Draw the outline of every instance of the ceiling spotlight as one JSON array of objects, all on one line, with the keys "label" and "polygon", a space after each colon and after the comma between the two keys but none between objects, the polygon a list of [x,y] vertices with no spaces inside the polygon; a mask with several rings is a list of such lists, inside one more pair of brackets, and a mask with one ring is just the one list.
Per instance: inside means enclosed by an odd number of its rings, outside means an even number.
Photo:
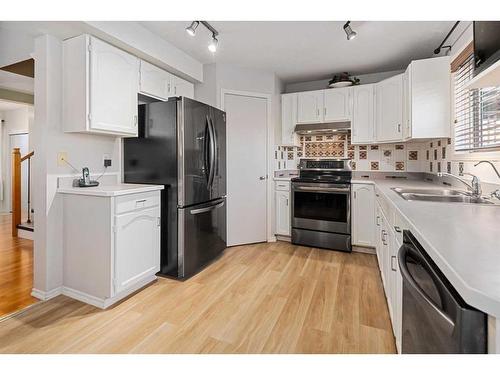
[{"label": "ceiling spotlight", "polygon": [[357,33],[351,29],[350,25],[350,21],[347,21],[343,27],[344,30],[347,36],[347,40],[351,40],[355,38],[357,35]]},{"label": "ceiling spotlight", "polygon": [[218,40],[215,35],[214,33],[212,36],[212,39],[209,45],[208,46],[209,51],[213,53],[215,53],[217,50],[218,44]]},{"label": "ceiling spotlight", "polygon": [[186,32],[191,36],[195,36],[196,32],[196,28],[198,27],[199,23],[199,21],[193,21],[190,26],[186,28]]}]

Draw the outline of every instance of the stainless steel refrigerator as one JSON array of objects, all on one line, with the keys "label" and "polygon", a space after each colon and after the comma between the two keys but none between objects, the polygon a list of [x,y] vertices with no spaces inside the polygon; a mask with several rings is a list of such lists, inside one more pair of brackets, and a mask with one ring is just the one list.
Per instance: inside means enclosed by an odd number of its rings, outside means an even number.
[{"label": "stainless steel refrigerator", "polygon": [[197,101],[182,97],[171,99],[167,102],[156,102],[139,106],[139,137],[124,139],[124,182],[129,183],[160,184],[165,186],[161,200],[161,275],[183,278],[192,276],[223,252],[226,247],[226,123],[225,112]]}]

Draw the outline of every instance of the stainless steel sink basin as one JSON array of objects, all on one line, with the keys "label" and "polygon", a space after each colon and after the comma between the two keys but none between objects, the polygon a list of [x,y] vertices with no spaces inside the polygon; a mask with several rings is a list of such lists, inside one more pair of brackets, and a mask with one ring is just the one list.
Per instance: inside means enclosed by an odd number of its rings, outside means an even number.
[{"label": "stainless steel sink basin", "polygon": [[458,203],[481,204],[485,204],[489,205],[495,203],[487,199],[479,197],[472,196],[469,192],[449,189],[417,189],[395,188],[391,188],[404,199],[410,201],[422,201],[437,202]]}]

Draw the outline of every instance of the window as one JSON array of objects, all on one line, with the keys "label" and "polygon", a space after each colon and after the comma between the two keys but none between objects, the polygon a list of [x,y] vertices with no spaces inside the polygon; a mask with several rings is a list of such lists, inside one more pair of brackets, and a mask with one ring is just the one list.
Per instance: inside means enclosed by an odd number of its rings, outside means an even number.
[{"label": "window", "polygon": [[474,68],[474,59],[472,43],[450,64],[454,75],[455,119],[455,151],[484,151],[500,148],[500,87],[470,90],[466,88],[466,84],[473,78]]}]

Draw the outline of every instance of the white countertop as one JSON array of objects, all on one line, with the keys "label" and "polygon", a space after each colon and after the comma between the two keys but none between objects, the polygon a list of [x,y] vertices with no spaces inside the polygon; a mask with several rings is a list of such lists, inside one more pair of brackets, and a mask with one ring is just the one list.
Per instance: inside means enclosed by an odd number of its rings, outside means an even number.
[{"label": "white countertop", "polygon": [[291,181],[292,177],[293,178],[298,176],[290,176],[286,177],[274,177],[273,180],[276,181]]},{"label": "white countertop", "polygon": [[406,201],[390,188],[395,187],[444,187],[429,182],[414,180],[359,180],[352,180],[352,183],[374,184],[379,192],[385,196],[409,223],[411,232],[466,302],[472,306],[500,319],[500,206],[495,206],[468,204],[413,201]]},{"label": "white countertop", "polygon": [[89,187],[85,188],[75,187],[68,187],[58,188],[57,192],[64,194],[74,194],[79,195],[98,196],[109,197],[125,195],[130,194],[161,190],[165,187],[161,185],[131,184],[115,184],[113,185],[100,185],[96,187]]}]

